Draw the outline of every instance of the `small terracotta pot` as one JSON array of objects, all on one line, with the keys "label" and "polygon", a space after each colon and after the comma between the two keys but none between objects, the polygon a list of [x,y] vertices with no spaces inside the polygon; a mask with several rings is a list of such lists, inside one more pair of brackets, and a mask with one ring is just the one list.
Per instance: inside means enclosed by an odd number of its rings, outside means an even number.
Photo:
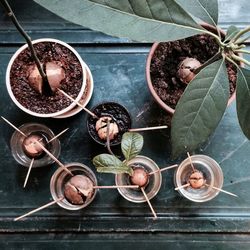
[{"label": "small terracotta pot", "polygon": [[[153,56],[159,44],[158,42],[154,43],[150,50],[149,54],[147,58],[146,65],[146,78],[148,85],[150,91],[157,103],[165,110],[169,113],[172,114],[174,114],[175,110],[162,101],[161,99],[156,92],[153,86],[153,84],[151,78],[150,70],[151,62]],[[216,33],[216,29],[212,26],[208,24],[204,23],[202,23],[202,26],[206,29],[214,33]],[[228,101],[228,106],[234,101],[236,96],[236,92],[234,92],[231,96]],[[225,36],[225,32],[223,30],[219,29],[222,36],[222,37]]]}]

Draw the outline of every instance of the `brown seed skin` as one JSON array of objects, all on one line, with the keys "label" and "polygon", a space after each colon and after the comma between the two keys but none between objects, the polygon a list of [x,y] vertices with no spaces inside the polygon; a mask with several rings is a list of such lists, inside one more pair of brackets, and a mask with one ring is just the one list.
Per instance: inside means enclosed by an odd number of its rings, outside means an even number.
[{"label": "brown seed skin", "polygon": [[196,171],[190,175],[189,182],[192,188],[197,189],[201,188],[203,185],[204,187],[205,181],[203,174],[199,171]]},{"label": "brown seed skin", "polygon": [[100,139],[105,140],[107,139],[107,123],[108,119],[110,121],[109,130],[109,136],[110,140],[112,140],[116,137],[119,132],[119,130],[118,126],[116,122],[112,122],[111,124],[112,118],[108,116],[102,116],[96,123],[96,130]]},{"label": "brown seed skin", "polygon": [[43,82],[43,80],[36,65],[31,65],[33,66],[29,66],[28,70],[27,74],[28,72],[28,78],[29,84],[34,90],[40,94],[42,94]]},{"label": "brown seed skin", "polygon": [[201,64],[197,59],[193,58],[186,57],[181,63],[180,63],[178,67],[177,76],[183,83],[188,84],[194,77],[196,74],[192,72],[194,70],[201,66]]},{"label": "brown seed skin", "polygon": [[93,182],[87,177],[83,175],[74,175],[65,185],[64,190],[64,194],[68,201],[69,201],[73,204],[78,205],[84,204],[86,200],[90,199],[94,191],[93,186]]},{"label": "brown seed skin", "polygon": [[134,185],[138,185],[139,187],[143,187],[147,185],[149,178],[149,177],[146,171],[142,168],[136,168],[133,170],[133,174],[130,178],[132,184]]},{"label": "brown seed skin", "polygon": [[31,135],[24,139],[23,144],[23,148],[26,154],[30,157],[34,158],[40,156],[43,152],[42,148],[37,144],[34,142],[39,141],[44,147],[45,145],[42,139],[44,139],[41,136],[37,135]]}]

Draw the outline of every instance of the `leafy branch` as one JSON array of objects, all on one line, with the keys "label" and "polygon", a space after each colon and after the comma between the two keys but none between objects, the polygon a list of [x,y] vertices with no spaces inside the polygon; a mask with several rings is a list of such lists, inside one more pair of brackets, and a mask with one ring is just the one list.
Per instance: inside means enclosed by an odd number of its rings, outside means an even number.
[{"label": "leafy branch", "polygon": [[130,175],[134,174],[133,173],[133,169],[128,165],[128,161],[132,159],[137,156],[140,152],[143,146],[143,137],[139,134],[137,133],[127,132],[125,133],[124,133],[122,138],[121,147],[123,154],[125,158],[125,160],[123,163],[120,159],[115,156],[111,154],[102,154],[98,155],[93,158],[93,163],[97,169],[98,172],[107,173],[112,173],[116,174],[121,173],[126,173]]}]

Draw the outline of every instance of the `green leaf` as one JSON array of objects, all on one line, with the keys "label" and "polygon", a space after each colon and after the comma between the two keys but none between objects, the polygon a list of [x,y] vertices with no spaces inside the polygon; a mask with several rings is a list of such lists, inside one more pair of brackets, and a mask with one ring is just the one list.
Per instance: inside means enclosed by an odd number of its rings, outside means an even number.
[{"label": "green leaf", "polygon": [[52,0],[34,0],[39,4],[61,17],[77,24],[87,27],[91,29],[100,31],[113,36],[130,38],[130,39],[143,42],[166,41],[176,40],[188,37],[197,34],[204,33],[204,29],[194,21],[192,17],[174,0],[108,0]]},{"label": "green leaf", "polygon": [[236,100],[237,114],[240,125],[243,132],[248,139],[250,139],[250,70],[249,70],[242,68],[238,68],[237,82],[236,95]]},{"label": "green leaf", "polygon": [[233,38],[236,34],[237,33],[240,31],[236,26],[232,25],[227,29],[227,30],[225,38],[225,41],[228,41]]},{"label": "green leaf", "polygon": [[128,161],[130,160],[139,154],[143,146],[143,137],[138,133],[127,132],[123,134],[121,144],[121,148],[124,156],[127,162]]},{"label": "green leaf", "polygon": [[97,169],[98,172],[109,173],[119,174],[120,173],[126,173],[132,175],[133,171],[131,167],[128,166],[121,161],[116,157],[112,155],[108,154],[101,154],[94,157],[93,162],[93,163]]},{"label": "green leaf", "polygon": [[211,25],[216,26],[218,22],[218,0],[177,0],[178,3],[187,11],[196,17],[197,17],[202,20]]},{"label": "green leaf", "polygon": [[177,105],[175,111],[172,121],[171,136],[173,157],[176,157],[182,153],[195,150],[197,146],[206,141],[210,134],[214,131],[222,117],[226,108],[229,96],[229,85],[227,72],[224,59],[221,59],[209,65],[200,71],[192,81],[188,85]]}]

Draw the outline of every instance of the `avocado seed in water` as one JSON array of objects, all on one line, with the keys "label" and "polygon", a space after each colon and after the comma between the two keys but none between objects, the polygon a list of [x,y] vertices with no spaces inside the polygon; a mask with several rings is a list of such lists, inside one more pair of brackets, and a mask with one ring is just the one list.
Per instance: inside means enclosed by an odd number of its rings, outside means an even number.
[{"label": "avocado seed in water", "polygon": [[44,139],[41,135],[37,135],[33,134],[25,138],[23,142],[23,148],[26,155],[32,158],[35,158],[39,156],[43,153],[43,149],[35,142],[38,141],[44,146],[45,146]]},{"label": "avocado seed in water", "polygon": [[149,180],[149,177],[147,171],[142,167],[134,167],[133,170],[133,174],[130,178],[131,183],[134,185],[138,185],[140,187],[144,187],[148,184]]},{"label": "avocado seed in water", "polygon": [[93,183],[90,178],[87,177],[83,175],[74,175],[65,185],[64,190],[64,194],[68,201],[73,204],[75,205],[79,205],[83,204],[91,198],[94,192]]},{"label": "avocado seed in water", "polygon": [[201,66],[201,64],[197,59],[193,58],[186,57],[182,62],[181,61],[178,67],[177,76],[183,83],[187,84],[194,78],[196,74],[194,72],[197,68]]},{"label": "avocado seed in water", "polygon": [[104,117],[99,118],[97,122],[96,123],[96,130],[100,139],[105,140],[107,139],[107,124],[108,120],[110,122],[109,129],[109,139],[112,140],[118,135],[119,131],[118,125],[117,124],[111,117],[107,116],[102,116]]},{"label": "avocado seed in water", "polygon": [[197,170],[191,174],[189,178],[189,182],[192,188],[197,189],[198,189],[204,186],[205,182],[205,179],[203,173]]}]

